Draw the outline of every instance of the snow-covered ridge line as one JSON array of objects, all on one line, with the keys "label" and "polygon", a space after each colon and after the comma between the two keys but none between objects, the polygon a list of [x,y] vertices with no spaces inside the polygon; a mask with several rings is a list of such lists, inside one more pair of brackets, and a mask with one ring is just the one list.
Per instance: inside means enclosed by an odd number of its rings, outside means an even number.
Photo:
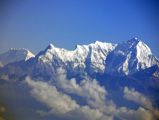
[{"label": "snow-covered ridge line", "polygon": [[[98,71],[104,72],[105,68],[105,61],[108,54],[113,50],[114,50],[117,45],[115,44],[107,43],[96,41],[97,42],[86,45],[77,45],[77,47],[73,50],[67,50],[63,48],[58,48],[51,44],[43,51],[41,53],[38,57],[39,60],[44,62],[45,63],[52,64],[55,66],[60,66],[63,64],[67,66],[64,67],[68,67],[67,65],[70,65],[71,69],[88,69],[91,71],[100,72]],[[55,60],[56,62],[56,63],[54,62]],[[89,69],[88,67],[89,65]]]},{"label": "snow-covered ridge line", "polygon": [[118,46],[116,45],[118,44],[115,44],[107,42],[103,42],[96,40],[95,42],[88,44],[83,44],[85,45],[79,44],[77,44],[75,48],[76,49],[70,50],[68,50],[64,48],[61,48],[54,46],[51,42],[46,49],[55,48],[60,49],[66,51],[70,51],[68,52],[74,51],[80,47],[83,46],[81,47],[86,47],[97,46],[104,47],[108,45]]},{"label": "snow-covered ridge line", "polygon": [[26,61],[30,59],[30,58],[34,58],[36,56],[34,54],[27,49],[25,48],[11,48],[11,49],[4,53],[0,54],[0,61],[2,65],[8,65],[6,64],[17,62],[22,60]]},{"label": "snow-covered ridge line", "polygon": [[86,45],[77,45],[75,49],[73,50],[69,50],[62,48],[55,47],[53,44],[49,44],[44,50],[40,52],[35,56],[28,50],[24,48],[17,48],[19,49],[13,48],[4,54],[0,55],[0,61],[2,64],[7,62],[16,62],[20,60],[24,60],[26,61],[30,59],[31,58],[35,59],[36,63],[34,63],[38,69],[46,69],[46,72],[53,71],[59,67],[61,67],[70,71],[78,73],[80,71],[88,72],[89,74],[96,73],[104,73],[104,72],[113,74],[116,73],[128,75],[141,70],[157,65],[159,66],[159,60],[152,54],[151,50],[145,43],[140,40],[136,38],[134,38],[127,41],[117,44],[108,43],[104,42],[96,41],[93,43]]},{"label": "snow-covered ridge line", "polygon": [[69,50],[62,48],[58,48],[51,44],[43,51],[42,51],[40,55],[37,56],[38,60],[42,61],[43,63],[52,65],[54,67],[60,66],[66,68],[74,70],[87,70],[92,73],[97,72],[101,72],[101,73],[105,72],[112,73],[116,72],[125,74],[127,75],[135,72],[140,70],[148,68],[154,65],[158,65],[158,61],[155,56],[151,53],[151,49],[144,43],[140,40],[136,38],[134,38],[127,41],[125,41],[119,44],[115,44],[97,41],[93,43],[86,45],[77,45],[77,47],[73,50]]},{"label": "snow-covered ridge line", "polygon": [[31,58],[36,56],[28,49],[26,48],[9,48],[11,49],[7,52],[20,52],[16,54],[24,54],[22,55],[26,56],[25,61],[26,61]]}]

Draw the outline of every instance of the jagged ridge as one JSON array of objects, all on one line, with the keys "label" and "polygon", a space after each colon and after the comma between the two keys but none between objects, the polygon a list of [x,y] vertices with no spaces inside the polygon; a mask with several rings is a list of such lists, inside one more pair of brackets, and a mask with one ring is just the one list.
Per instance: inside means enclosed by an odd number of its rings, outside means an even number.
[{"label": "jagged ridge", "polygon": [[[102,73],[114,74],[115,73],[127,75],[132,74],[138,71],[157,65],[159,66],[159,62],[155,56],[152,53],[149,47],[144,43],[140,40],[136,38],[133,38],[133,39],[117,44],[108,43],[97,41],[88,45],[77,45],[77,46],[74,50],[70,51],[62,48],[58,48],[51,44],[43,51],[39,52],[39,54],[37,54],[33,60],[29,61],[32,65],[29,69],[29,70],[33,70],[28,72],[30,73],[37,74],[39,73],[40,75],[45,73],[46,74],[52,75],[55,70],[59,67],[61,67],[73,73],[76,73],[85,72],[89,74]],[[26,60],[34,56],[32,53],[27,50],[23,49],[24,50],[19,50],[11,49],[6,55],[6,53],[0,57],[3,61],[16,62],[21,59]]]},{"label": "jagged ridge", "polygon": [[129,40],[117,45],[118,44],[105,43],[97,41],[88,45],[77,45],[76,49],[72,51],[69,51],[65,49],[61,48],[57,48],[51,44],[43,51],[37,57],[39,61],[41,61],[46,64],[49,64],[54,67],[61,67],[73,70],[74,71],[82,70],[86,71],[90,73],[97,73],[97,72],[101,73],[105,72],[110,73],[121,73],[126,75],[131,74],[140,70],[142,70],[150,67],[155,65],[159,65],[159,63],[157,59],[151,52],[150,48],[144,43],[140,40],[136,38],[132,38],[134,39]]}]

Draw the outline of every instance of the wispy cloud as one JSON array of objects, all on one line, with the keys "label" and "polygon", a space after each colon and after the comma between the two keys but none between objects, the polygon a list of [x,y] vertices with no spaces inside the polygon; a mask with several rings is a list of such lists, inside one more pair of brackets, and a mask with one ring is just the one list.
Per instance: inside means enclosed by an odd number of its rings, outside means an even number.
[{"label": "wispy cloud", "polygon": [[124,87],[124,98],[126,98],[126,99],[134,102],[142,106],[143,107],[150,109],[152,109],[152,104],[150,100],[142,94],[134,89],[132,87],[131,89],[127,87]]}]

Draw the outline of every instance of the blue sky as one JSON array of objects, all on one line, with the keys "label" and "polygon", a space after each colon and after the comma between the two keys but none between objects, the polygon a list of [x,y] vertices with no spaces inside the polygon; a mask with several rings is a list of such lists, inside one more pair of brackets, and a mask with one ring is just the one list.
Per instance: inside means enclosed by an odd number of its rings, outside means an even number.
[{"label": "blue sky", "polygon": [[56,47],[61,47],[72,50],[78,44],[88,44],[97,40],[105,42],[109,42],[118,43],[132,38],[137,37],[141,39],[152,48],[153,53],[159,57],[159,17],[158,2],[154,0],[13,0],[1,0],[0,3],[0,53],[5,51],[12,47],[21,48],[27,48],[33,52],[36,53],[45,48],[49,43],[53,43]]}]

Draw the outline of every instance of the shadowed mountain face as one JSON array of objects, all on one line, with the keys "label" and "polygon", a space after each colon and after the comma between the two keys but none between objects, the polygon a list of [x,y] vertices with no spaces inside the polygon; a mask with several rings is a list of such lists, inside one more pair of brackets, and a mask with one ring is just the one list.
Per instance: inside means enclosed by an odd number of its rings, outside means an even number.
[{"label": "shadowed mountain face", "polygon": [[[1,98],[0,104],[4,110],[0,113],[4,119],[12,119],[7,115],[13,116],[17,119],[27,119],[41,120],[46,119],[51,120],[55,119],[64,120],[128,120],[154,120],[159,119],[159,68],[159,61],[153,54],[148,46],[140,40],[137,37],[119,44],[105,43],[97,41],[88,45],[78,45],[72,52],[62,48],[58,48],[51,44],[44,50],[40,52],[35,56],[29,50],[21,49],[11,50],[1,55],[0,56],[0,63],[2,64],[0,70],[0,91],[5,91],[0,93]],[[18,116],[17,112],[22,114],[24,116]],[[28,101],[26,106],[23,101]]]}]

